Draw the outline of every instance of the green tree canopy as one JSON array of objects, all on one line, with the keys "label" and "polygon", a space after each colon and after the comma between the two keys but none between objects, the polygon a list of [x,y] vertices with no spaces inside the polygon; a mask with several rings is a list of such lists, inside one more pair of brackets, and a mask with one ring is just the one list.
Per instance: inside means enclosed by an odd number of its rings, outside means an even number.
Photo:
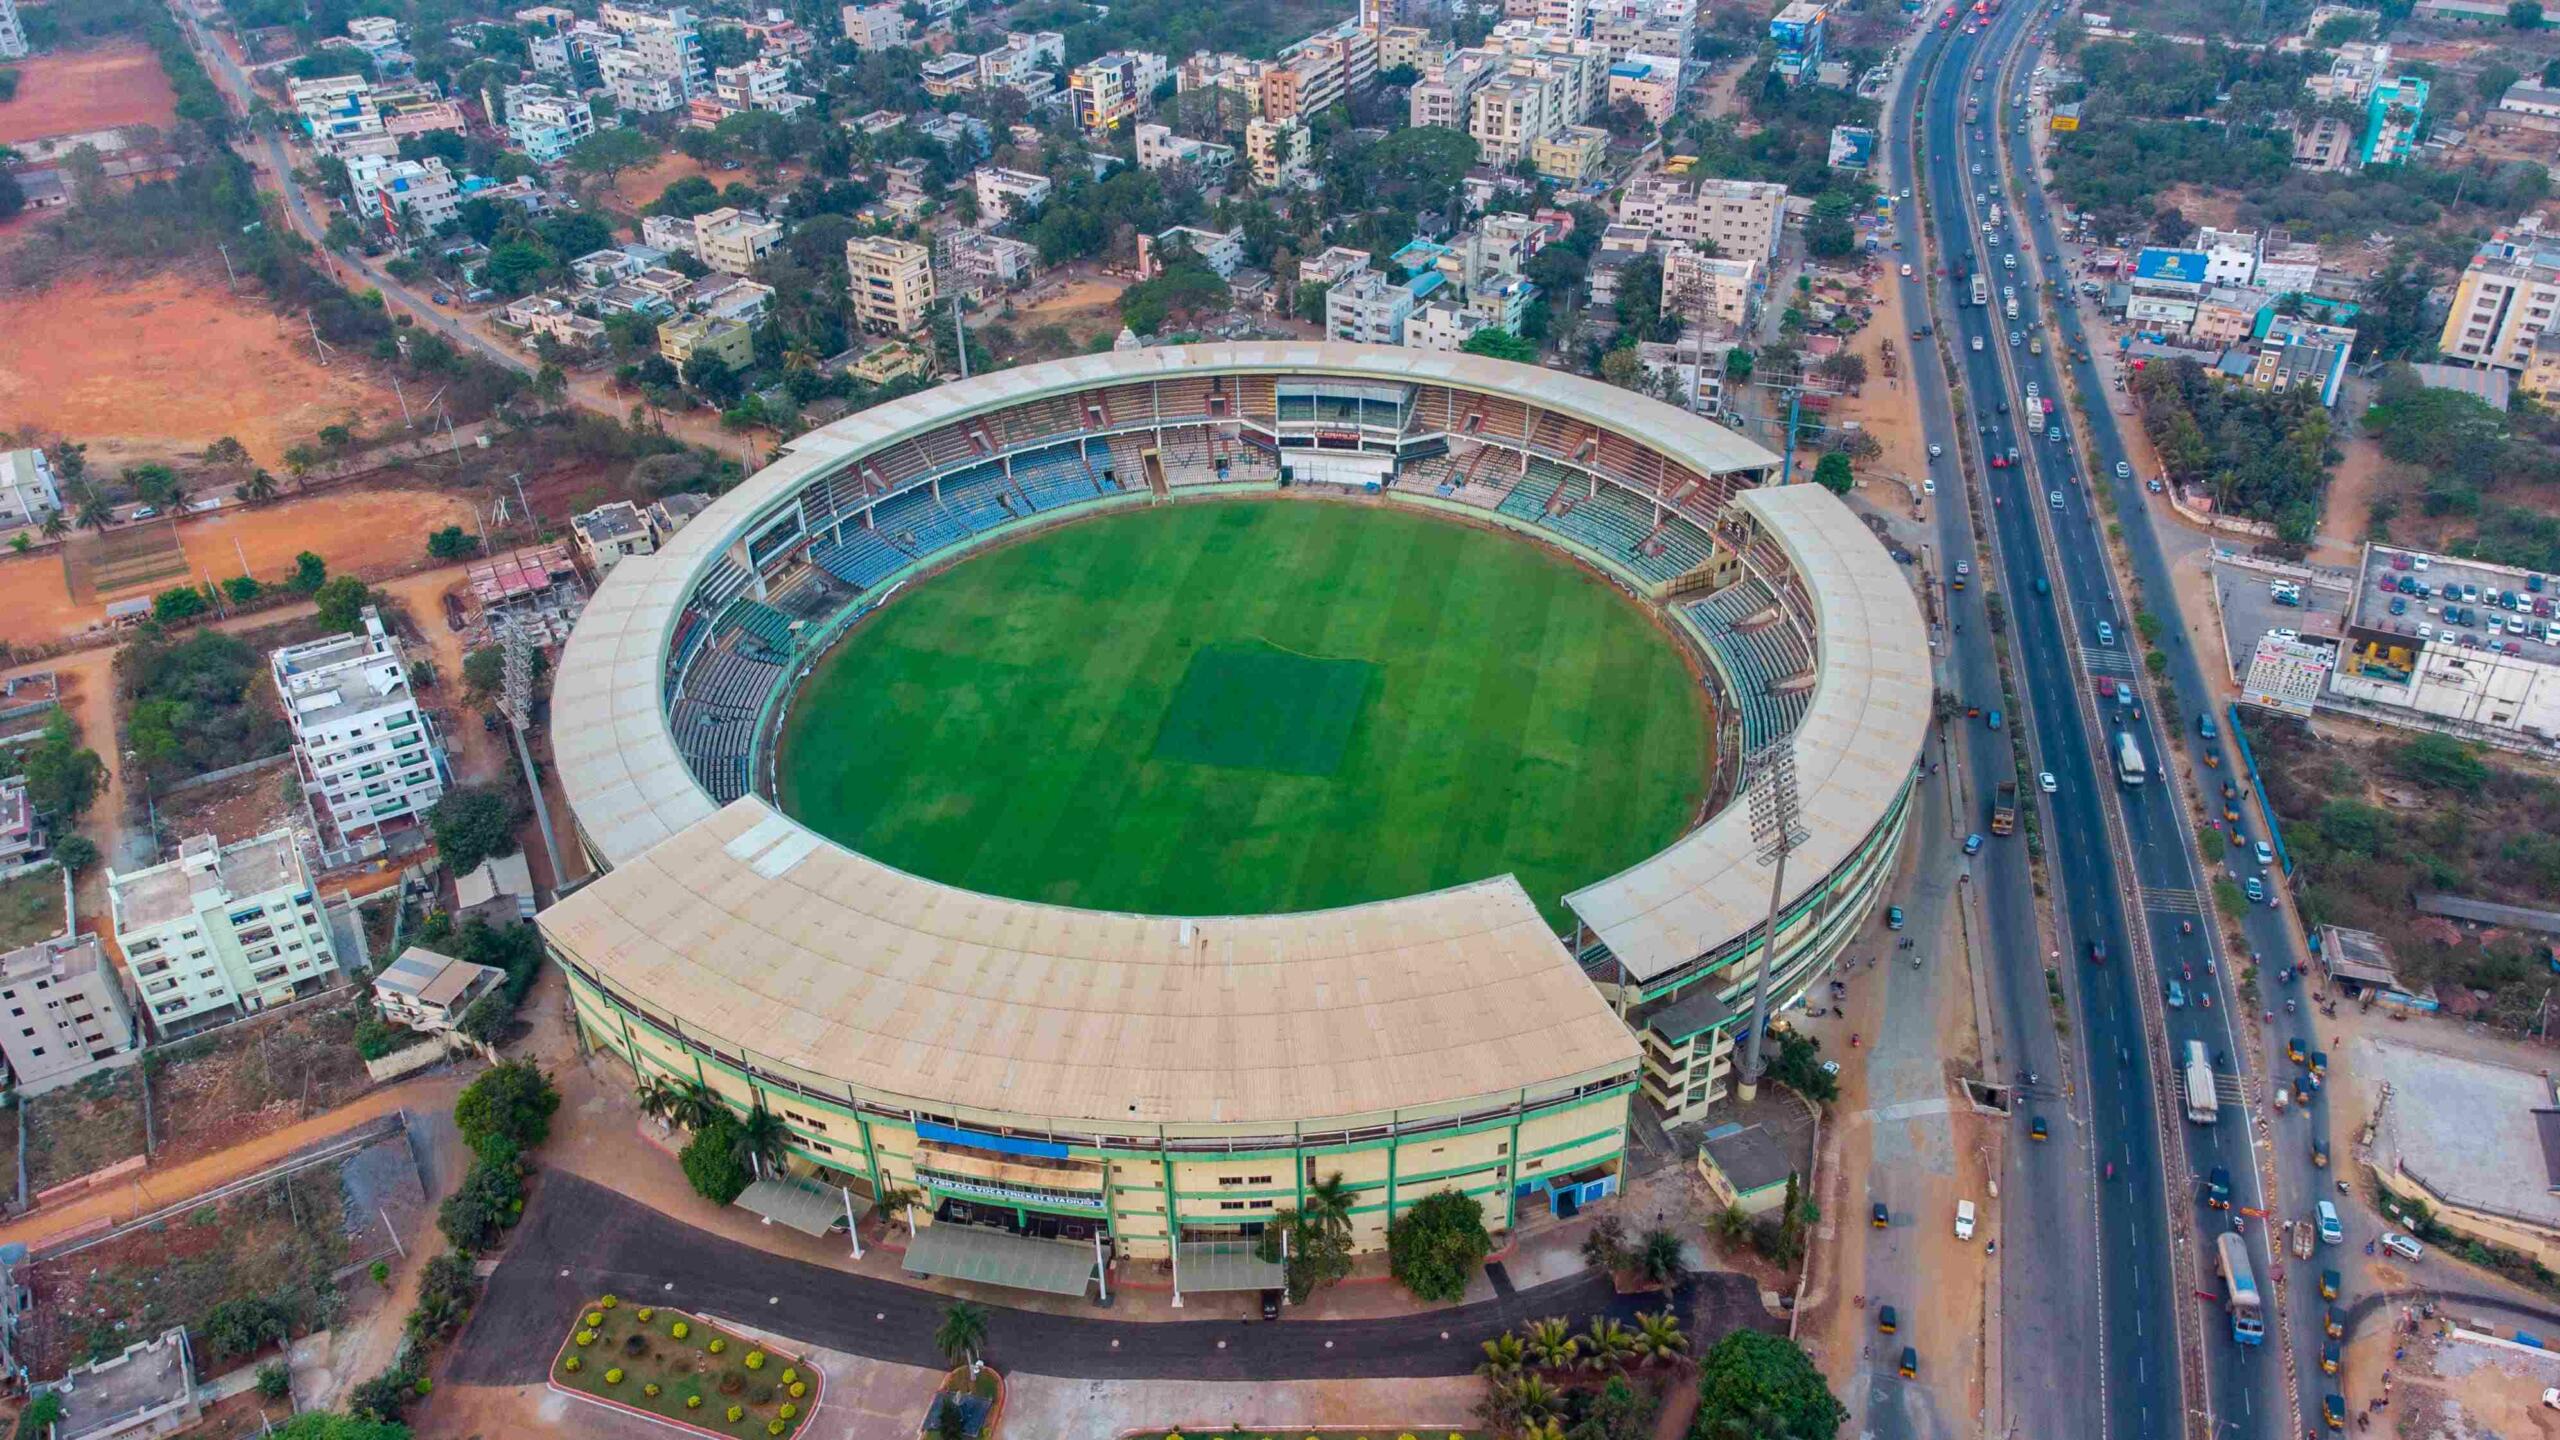
[{"label": "green tree canopy", "polygon": [[1854,489],[1855,480],[1852,462],[1844,452],[1830,452],[1821,456],[1815,468],[1814,481],[1838,495],[1846,496]]},{"label": "green tree canopy", "polygon": [[323,582],[312,594],[321,622],[333,629],[354,632],[362,628],[362,611],[372,600],[371,592],[364,582],[353,576],[340,576]]},{"label": "green tree canopy", "polygon": [[741,1128],[733,1114],[723,1108],[695,1132],[679,1156],[682,1170],[696,1193],[720,1205],[730,1204],[746,1188],[751,1178],[746,1164],[739,1157]]},{"label": "green tree canopy", "polygon": [[1470,336],[1460,347],[1464,353],[1527,364],[1535,364],[1539,357],[1538,347],[1529,341],[1504,330],[1487,327]]},{"label": "green tree canopy", "polygon": [[1720,1440],[1733,1435],[1786,1436],[1790,1440],[1823,1440],[1836,1435],[1847,1414],[1805,1352],[1785,1338],[1747,1329],[1734,1331],[1710,1349],[1700,1362],[1700,1407],[1690,1432],[1692,1440]]},{"label": "green tree canopy", "polygon": [[513,832],[514,818],[512,807],[504,795],[487,787],[459,786],[447,791],[429,813],[430,828],[445,863],[456,875],[467,874],[488,859],[513,855],[519,847]]},{"label": "green tree canopy", "polygon": [[1492,1250],[1491,1238],[1483,1224],[1483,1207],[1477,1200],[1452,1189],[1428,1194],[1391,1222],[1388,1235],[1391,1274],[1417,1297],[1427,1301],[1452,1302],[1462,1298],[1468,1284]]},{"label": "green tree canopy", "polygon": [[504,1062],[481,1075],[457,1097],[453,1116],[460,1135],[475,1147],[492,1138],[505,1139],[521,1151],[534,1149],[547,1137],[551,1117],[560,1104],[560,1096],[543,1072],[529,1061]]}]

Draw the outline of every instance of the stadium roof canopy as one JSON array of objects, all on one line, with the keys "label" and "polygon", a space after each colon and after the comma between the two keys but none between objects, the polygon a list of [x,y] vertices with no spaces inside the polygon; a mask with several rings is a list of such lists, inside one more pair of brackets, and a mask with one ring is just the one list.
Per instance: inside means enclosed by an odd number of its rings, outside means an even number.
[{"label": "stadium roof canopy", "polygon": [[[1817,486],[1748,491],[1737,498],[1783,550],[1810,597],[1819,643],[1818,683],[1792,739],[1805,840],[1789,859],[1787,904],[1829,879],[1868,837],[1908,778],[1930,722],[1934,693],[1925,633],[1910,583],[1856,516]],[[1566,896],[1566,903],[1639,981],[1666,974],[1766,921],[1770,872],[1756,862],[1748,807],[1737,801],[1651,859]]]}]

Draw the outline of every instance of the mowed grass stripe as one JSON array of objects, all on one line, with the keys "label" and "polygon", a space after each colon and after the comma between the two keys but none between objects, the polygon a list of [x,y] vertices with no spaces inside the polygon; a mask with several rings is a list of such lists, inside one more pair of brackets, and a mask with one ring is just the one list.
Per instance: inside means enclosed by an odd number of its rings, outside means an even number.
[{"label": "mowed grass stripe", "polygon": [[[1704,786],[1705,700],[1670,645],[1623,597],[1536,544],[1403,511],[1292,501],[1232,501],[1161,507],[1090,520],[967,561],[904,594],[824,659],[793,708],[780,764],[784,806],[819,830],[903,869],[992,893],[1105,909],[1204,914],[1325,908],[1514,873],[1561,926],[1563,893],[1652,853],[1680,833]],[[1203,646],[1260,644],[1378,667],[1335,774],[1303,775],[1151,758],[1169,701]]]}]

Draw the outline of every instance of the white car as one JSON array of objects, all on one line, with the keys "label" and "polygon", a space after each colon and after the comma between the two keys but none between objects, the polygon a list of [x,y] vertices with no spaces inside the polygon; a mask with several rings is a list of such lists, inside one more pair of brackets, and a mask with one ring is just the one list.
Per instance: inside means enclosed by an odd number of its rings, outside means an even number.
[{"label": "white car", "polygon": [[2041,791],[2047,794],[2054,794],[2058,792],[2058,783],[2052,772],[2039,772],[2038,779],[2038,784]]},{"label": "white car", "polygon": [[1943,453],[1942,446],[1933,442],[1928,447],[1928,452],[1931,458],[1941,458]]},{"label": "white car", "polygon": [[2130,478],[2132,473],[2129,463],[2122,461],[2117,461],[2114,467],[2115,474],[2120,478]]},{"label": "white car", "polygon": [[1902,278],[1911,278],[1914,273],[1913,266],[1908,263],[1903,263],[1900,267],[1899,272]]},{"label": "white car", "polygon": [[1936,485],[1933,477],[1924,477],[1922,488],[1924,495],[1934,495],[1936,491]]},{"label": "white car", "polygon": [[2289,627],[2278,627],[2269,629],[2266,633],[2269,637],[2281,641],[2291,642],[2299,639],[2299,631]]},{"label": "white car", "polygon": [[[2424,1252],[2422,1245],[2409,1236],[2398,1232],[2386,1232],[2379,1241],[2385,1248],[2412,1262],[2422,1259]],[[2546,1404],[2550,1396],[2546,1393]]]}]

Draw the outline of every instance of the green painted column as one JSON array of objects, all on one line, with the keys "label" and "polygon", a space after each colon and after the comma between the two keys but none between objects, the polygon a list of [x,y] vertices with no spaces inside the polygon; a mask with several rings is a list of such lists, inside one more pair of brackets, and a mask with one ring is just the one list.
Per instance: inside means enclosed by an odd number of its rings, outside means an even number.
[{"label": "green painted column", "polygon": [[1175,1185],[1175,1179],[1169,1151],[1162,1146],[1164,1138],[1160,1132],[1158,1150],[1165,1196],[1165,1220],[1169,1259],[1173,1248],[1178,1244],[1179,1226],[1178,1211],[1179,1203]]},{"label": "green painted column", "polygon": [[863,1142],[875,1206],[885,1193],[876,1146],[871,1128],[857,1107],[853,1115]]},{"label": "green painted column", "polygon": [[1516,1110],[1512,1120],[1506,1162],[1502,1168],[1504,1176],[1505,1230],[1511,1229],[1516,1223],[1516,1199],[1520,1181],[1520,1135],[1525,1113],[1525,1091],[1521,1098],[1522,1109]]}]

